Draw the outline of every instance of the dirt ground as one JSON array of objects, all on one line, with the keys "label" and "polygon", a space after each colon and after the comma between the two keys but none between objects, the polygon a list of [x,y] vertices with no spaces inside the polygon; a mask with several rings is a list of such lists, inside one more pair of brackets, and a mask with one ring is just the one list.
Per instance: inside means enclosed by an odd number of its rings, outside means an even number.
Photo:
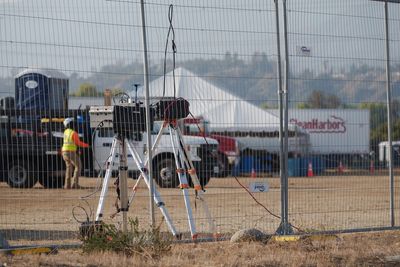
[{"label": "dirt ground", "polygon": [[[304,231],[337,230],[390,226],[390,184],[388,176],[360,174],[353,175],[289,178],[289,219],[293,226]],[[34,234],[30,233],[29,239],[61,239],[55,233],[62,231],[77,233],[81,222],[88,217],[93,218],[99,199],[99,191],[101,187],[101,180],[93,178],[81,178],[81,185],[86,188],[77,190],[53,189],[44,189],[38,183],[33,189],[13,189],[8,187],[6,183],[0,183],[0,231],[6,231],[7,239],[22,239],[25,232],[35,230]],[[238,181],[246,187],[252,182],[267,182],[270,189],[266,192],[252,194],[265,208],[258,204],[239,184],[234,178],[213,178],[207,186],[204,196],[215,224],[216,231],[209,227],[209,221],[202,208],[201,201],[195,200],[194,191],[190,189],[190,198],[197,231],[204,234],[213,231],[225,234],[229,234],[243,228],[254,227],[269,233],[274,233],[281,221],[269,213],[280,216],[280,182],[278,177],[254,178],[240,177]],[[181,190],[177,189],[159,189],[160,194],[172,219],[175,226],[179,232],[188,232],[187,214]],[[145,184],[141,183],[128,214],[129,217],[138,218],[142,227],[148,227],[150,218],[149,211],[149,193]],[[111,220],[110,215],[115,212],[114,203],[117,195],[112,181],[105,201],[104,220],[111,223],[121,223],[121,215]],[[398,186],[395,190],[395,223],[399,220],[399,207]],[[159,210],[156,207],[156,223],[161,225],[164,232],[168,230]],[[132,187],[136,180],[130,179],[128,186]]]},{"label": "dirt ground", "polygon": [[170,252],[157,258],[142,256],[127,257],[110,252],[86,254],[79,249],[69,250],[60,250],[56,253],[37,255],[26,255],[12,256],[0,255],[0,266],[25,266],[53,266],[74,267],[79,266],[83,267],[104,266],[110,267],[119,266],[216,266],[327,266],[400,266],[400,231],[386,231],[381,232],[350,234],[344,234],[317,239],[306,238],[296,242],[279,242],[271,240],[265,243],[252,242],[236,243],[230,243],[229,241],[209,243],[185,244],[173,244]]}]

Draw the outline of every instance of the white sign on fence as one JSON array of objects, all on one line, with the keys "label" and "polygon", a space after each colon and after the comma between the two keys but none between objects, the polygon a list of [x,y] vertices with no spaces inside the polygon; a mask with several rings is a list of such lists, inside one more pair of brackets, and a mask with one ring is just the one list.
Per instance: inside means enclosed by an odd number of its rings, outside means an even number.
[{"label": "white sign on fence", "polygon": [[249,184],[249,188],[250,192],[254,193],[263,192],[267,192],[269,190],[269,186],[267,182],[252,182]]},{"label": "white sign on fence", "polygon": [[300,56],[312,56],[311,49],[311,47],[305,46],[297,46],[296,49],[297,55]]}]

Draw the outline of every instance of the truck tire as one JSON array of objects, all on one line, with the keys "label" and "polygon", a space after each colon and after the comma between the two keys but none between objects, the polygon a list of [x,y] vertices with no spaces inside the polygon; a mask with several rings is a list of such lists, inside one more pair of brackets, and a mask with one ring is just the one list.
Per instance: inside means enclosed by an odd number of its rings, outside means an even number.
[{"label": "truck tire", "polygon": [[65,184],[65,178],[63,177],[46,177],[46,176],[38,181],[40,182],[40,183],[44,188],[53,189],[63,188]]},{"label": "truck tire", "polygon": [[155,164],[153,172],[153,176],[155,179],[158,185],[162,188],[176,188],[179,184],[179,180],[178,176],[176,172],[175,160],[170,158],[165,158],[155,162]]},{"label": "truck tire", "polygon": [[37,182],[37,178],[33,177],[32,172],[32,170],[30,170],[29,165],[25,162],[20,162],[17,160],[9,163],[8,174],[7,182],[10,187],[17,188],[32,188],[35,184]]},{"label": "truck tire", "polygon": [[[212,173],[210,171],[204,170],[197,170],[197,173],[199,181],[202,187],[203,187],[208,184],[212,176]],[[193,186],[191,179],[189,179],[189,182],[190,186]]]},{"label": "truck tire", "polygon": [[227,177],[230,173],[231,171],[231,167],[229,164],[227,157],[223,154],[219,153],[218,156],[218,164],[219,170],[218,177],[223,178]]}]

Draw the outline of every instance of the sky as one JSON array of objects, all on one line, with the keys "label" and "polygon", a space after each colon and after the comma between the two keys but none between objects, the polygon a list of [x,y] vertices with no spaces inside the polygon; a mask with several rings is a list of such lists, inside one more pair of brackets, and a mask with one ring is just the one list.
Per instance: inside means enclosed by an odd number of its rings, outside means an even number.
[{"label": "sky", "polygon": [[[81,76],[87,76],[99,71],[102,66],[114,64],[126,64],[136,61],[141,62],[143,49],[141,27],[140,7],[138,0],[0,0],[0,76],[12,76],[25,67],[36,67],[56,69],[68,74],[75,73]],[[204,58],[223,57],[228,51],[243,59],[248,59],[256,52],[261,52],[276,60],[277,56],[275,13],[274,1],[258,0],[173,0],[169,1],[153,0],[146,2],[146,21],[150,64],[159,64],[163,59],[167,32],[169,27],[168,14],[169,4],[173,3],[173,22],[178,61]],[[357,62],[384,67],[384,12],[383,3],[365,0],[287,0],[289,44],[289,58],[294,72],[309,69],[323,71],[327,64],[332,68],[337,70]],[[392,64],[400,64],[400,5],[389,4]],[[310,56],[306,57],[298,52],[298,47],[306,46],[311,51]],[[281,31],[283,28],[282,4],[280,7]]]}]

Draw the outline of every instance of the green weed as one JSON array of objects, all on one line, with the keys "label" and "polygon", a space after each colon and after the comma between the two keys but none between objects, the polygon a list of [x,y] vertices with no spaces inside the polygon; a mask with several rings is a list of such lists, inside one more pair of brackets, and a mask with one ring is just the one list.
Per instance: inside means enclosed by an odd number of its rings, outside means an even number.
[{"label": "green weed", "polygon": [[125,233],[118,229],[115,225],[109,224],[103,224],[94,231],[90,236],[83,240],[83,251],[88,253],[102,251],[111,251],[124,254],[128,256],[139,255],[152,259],[157,258],[170,251],[171,248],[172,238],[161,234],[159,227],[146,230],[139,230],[139,223],[137,218],[135,219],[129,219],[128,227],[128,231]]}]

